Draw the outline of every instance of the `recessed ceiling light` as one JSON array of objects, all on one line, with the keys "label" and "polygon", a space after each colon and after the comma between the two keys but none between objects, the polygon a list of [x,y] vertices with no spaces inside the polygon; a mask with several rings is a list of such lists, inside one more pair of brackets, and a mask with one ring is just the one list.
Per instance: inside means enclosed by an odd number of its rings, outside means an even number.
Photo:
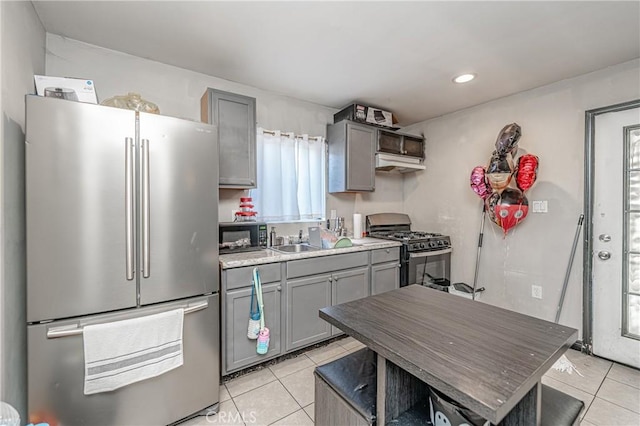
[{"label": "recessed ceiling light", "polygon": [[470,81],[474,79],[477,76],[474,74],[462,74],[453,78],[453,82],[458,83],[465,83]]}]

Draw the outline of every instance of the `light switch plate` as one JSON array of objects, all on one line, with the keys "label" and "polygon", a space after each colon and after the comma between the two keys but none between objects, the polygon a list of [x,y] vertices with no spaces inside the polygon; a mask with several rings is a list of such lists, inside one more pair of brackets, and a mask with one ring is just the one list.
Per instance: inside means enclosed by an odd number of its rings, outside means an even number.
[{"label": "light switch plate", "polygon": [[539,200],[535,201],[532,201],[532,212],[535,213],[547,213],[548,211],[548,204],[547,200]]}]

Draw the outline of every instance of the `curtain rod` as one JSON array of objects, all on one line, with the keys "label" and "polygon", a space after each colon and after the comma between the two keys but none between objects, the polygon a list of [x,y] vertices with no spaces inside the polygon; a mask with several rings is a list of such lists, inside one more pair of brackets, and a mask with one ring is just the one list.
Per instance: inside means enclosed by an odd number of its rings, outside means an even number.
[{"label": "curtain rod", "polygon": [[[276,136],[276,131],[266,130],[267,129],[262,129],[262,133],[264,133]],[[307,136],[309,140],[310,139],[323,139],[323,137],[322,136],[318,136],[312,137]],[[295,138],[303,139],[305,137],[302,135],[293,135],[294,139]],[[291,132],[279,132],[283,135],[290,135],[293,133]]]}]

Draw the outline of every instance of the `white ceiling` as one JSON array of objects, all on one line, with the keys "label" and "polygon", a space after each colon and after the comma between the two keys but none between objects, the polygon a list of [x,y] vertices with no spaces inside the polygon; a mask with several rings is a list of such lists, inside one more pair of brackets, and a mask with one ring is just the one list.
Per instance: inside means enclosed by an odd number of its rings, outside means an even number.
[{"label": "white ceiling", "polygon": [[[640,1],[562,2],[457,2],[279,2],[147,1],[141,2],[37,1],[35,8],[47,32],[184,68],[327,106],[340,108],[356,100],[393,111],[403,126],[518,92],[600,69],[640,57]],[[461,72],[477,73],[478,79],[465,85],[453,85],[451,78]]]}]

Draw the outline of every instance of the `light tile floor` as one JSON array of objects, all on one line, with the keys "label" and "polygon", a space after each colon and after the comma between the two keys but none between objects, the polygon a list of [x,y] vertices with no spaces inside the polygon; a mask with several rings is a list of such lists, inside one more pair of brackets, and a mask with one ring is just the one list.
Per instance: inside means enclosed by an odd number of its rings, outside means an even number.
[{"label": "light tile floor", "polygon": [[[297,426],[313,425],[314,397],[314,386],[313,371],[315,367],[364,347],[350,336],[268,367],[236,378],[221,386],[220,398],[221,402],[219,413],[213,416],[196,418],[179,425],[184,426],[227,425],[264,425]],[[605,360],[585,355],[577,351],[570,350],[565,354],[574,364],[581,376],[575,372],[571,374],[551,369],[543,378],[543,383],[558,389],[584,401],[586,407],[581,414],[581,426],[640,426],[640,371]]]}]

